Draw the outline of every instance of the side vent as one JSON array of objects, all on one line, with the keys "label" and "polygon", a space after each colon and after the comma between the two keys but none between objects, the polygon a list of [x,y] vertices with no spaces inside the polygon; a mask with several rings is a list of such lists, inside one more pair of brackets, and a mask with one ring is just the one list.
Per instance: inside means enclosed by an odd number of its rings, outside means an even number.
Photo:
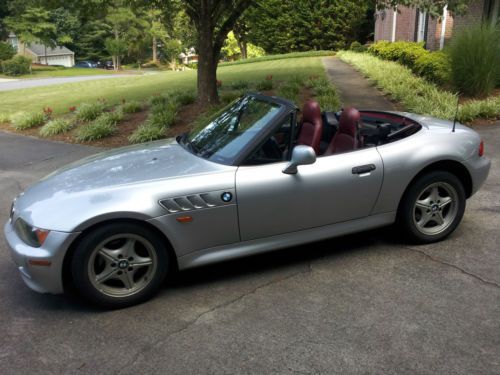
[{"label": "side vent", "polygon": [[160,205],[164,208],[170,213],[177,213],[209,208],[226,205],[230,203],[222,201],[221,196],[222,192],[232,191],[231,190],[218,191],[207,193],[195,194],[187,196],[164,199],[159,201]]}]

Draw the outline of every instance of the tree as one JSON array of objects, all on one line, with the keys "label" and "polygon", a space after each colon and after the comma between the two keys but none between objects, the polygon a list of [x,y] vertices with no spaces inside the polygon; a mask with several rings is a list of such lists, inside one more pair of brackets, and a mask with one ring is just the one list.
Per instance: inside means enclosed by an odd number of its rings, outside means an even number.
[{"label": "tree", "polygon": [[0,62],[3,61],[11,59],[16,53],[15,49],[8,43],[4,42],[0,42]]},{"label": "tree", "polygon": [[31,8],[27,8],[24,13],[18,16],[12,16],[5,19],[5,23],[9,29],[14,32],[17,36],[25,45],[33,42],[38,42],[45,46],[45,62],[47,65],[47,47],[55,47],[57,38],[56,31],[56,25],[51,22],[51,15],[49,11],[40,7],[35,7]]},{"label": "tree", "polygon": [[[298,2],[293,0],[257,0],[256,5],[245,12],[244,18],[248,32],[245,38],[254,44],[263,47],[267,53],[285,53],[293,51],[322,50],[334,50],[344,48],[355,40],[365,42],[369,33],[373,30],[373,2],[369,0],[352,1],[332,0],[306,0]],[[362,27],[363,22],[369,22],[372,26],[371,28]]]},{"label": "tree", "polygon": [[198,63],[198,74],[197,78],[198,98],[203,105],[214,104],[218,102],[218,96],[216,82],[216,72],[222,48],[227,35],[233,28],[236,22],[245,10],[252,4],[253,0],[184,0],[183,2],[187,14],[191,19],[197,31],[197,39],[196,48],[199,56]]},{"label": "tree", "polygon": [[399,5],[408,6],[417,8],[424,9],[433,17],[438,17],[442,15],[444,6],[447,6],[449,11],[455,14],[463,14],[467,12],[468,8],[472,1],[473,0],[376,0],[376,4],[378,9],[390,8],[395,8]]},{"label": "tree", "polygon": [[114,70],[120,69],[122,57],[127,53],[128,47],[125,41],[122,39],[116,38],[110,38],[106,39],[105,44],[106,49],[112,57],[113,62]]}]

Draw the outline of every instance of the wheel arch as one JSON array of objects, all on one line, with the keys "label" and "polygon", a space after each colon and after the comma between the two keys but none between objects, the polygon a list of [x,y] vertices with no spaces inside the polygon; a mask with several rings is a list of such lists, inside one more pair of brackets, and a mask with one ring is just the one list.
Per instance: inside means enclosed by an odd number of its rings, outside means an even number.
[{"label": "wheel arch", "polygon": [[437,171],[441,170],[447,172],[454,174],[461,182],[464,188],[466,194],[466,198],[468,198],[472,195],[473,187],[473,183],[472,178],[469,172],[465,166],[461,163],[455,160],[441,160],[428,165],[417,173],[412,179],[405,189],[405,190],[400,199],[398,206],[398,213],[405,196],[408,191],[413,184],[422,176],[430,172]]},{"label": "wheel arch", "polygon": [[154,225],[146,221],[132,218],[124,218],[120,219],[107,219],[93,224],[82,231],[73,241],[68,248],[63,260],[62,273],[62,281],[64,290],[72,286],[71,267],[71,261],[75,250],[78,244],[85,235],[101,225],[120,223],[130,223],[144,227],[152,231],[161,238],[165,240],[170,261],[170,269],[175,271],[178,270],[178,266],[177,257],[170,240],[161,230]]}]

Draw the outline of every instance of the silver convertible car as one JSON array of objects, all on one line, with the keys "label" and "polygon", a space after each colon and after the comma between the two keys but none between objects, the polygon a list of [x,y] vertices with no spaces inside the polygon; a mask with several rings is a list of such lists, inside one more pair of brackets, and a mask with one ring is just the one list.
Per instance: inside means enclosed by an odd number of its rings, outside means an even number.
[{"label": "silver convertible car", "polygon": [[301,112],[292,102],[258,94],[247,94],[231,104],[197,129],[173,139],[113,150],[87,158],[58,170],[32,186],[14,200],[5,230],[5,236],[22,277],[29,287],[39,292],[61,293],[70,287],[92,302],[107,307],[121,307],[141,302],[151,297],[171,270],[186,269],[397,223],[405,230],[407,240],[428,243],[441,240],[455,230],[463,216],[467,199],[476,192],[487,178],[491,162],[483,155],[483,143],[477,133],[462,125],[414,114],[346,108],[338,113],[322,112],[317,102],[308,101]]}]

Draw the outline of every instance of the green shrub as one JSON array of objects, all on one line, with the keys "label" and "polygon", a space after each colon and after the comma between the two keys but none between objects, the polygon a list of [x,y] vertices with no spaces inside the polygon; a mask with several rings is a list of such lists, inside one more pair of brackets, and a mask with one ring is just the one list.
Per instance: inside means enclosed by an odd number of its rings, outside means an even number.
[{"label": "green shrub", "polygon": [[153,107],[150,113],[146,122],[153,126],[165,129],[169,127],[174,124],[176,119],[177,109],[174,105],[170,104],[165,106],[160,107],[160,106]]},{"label": "green shrub", "polygon": [[129,137],[128,139],[130,143],[139,143],[148,142],[160,139],[165,137],[165,129],[160,127],[152,126],[148,124],[143,124],[138,127]]},{"label": "green shrub", "polygon": [[477,118],[491,119],[495,119],[500,118],[500,97],[491,97],[484,100],[474,100],[467,102],[460,106],[458,116],[458,121],[463,122],[469,122]]},{"label": "green shrub", "polygon": [[349,49],[352,51],[357,52],[365,52],[367,51],[367,47],[359,42],[357,41],[353,41],[355,42],[352,42]]},{"label": "green shrub", "polygon": [[97,103],[84,103],[79,106],[76,111],[76,118],[81,121],[89,122],[94,120],[102,114],[104,110],[104,105],[99,102]]},{"label": "green shrub", "polygon": [[464,29],[454,35],[450,48],[452,75],[453,82],[459,91],[470,96],[481,96],[490,94],[500,79],[500,27],[496,27],[485,24],[481,24]]},{"label": "green shrub", "polygon": [[325,111],[337,111],[340,107],[340,99],[335,89],[331,84],[326,78],[316,78],[314,79],[309,79],[307,83],[308,87],[312,89],[316,99],[320,105],[321,109]]},{"label": "green shrub", "polygon": [[160,94],[156,94],[149,98],[149,103],[151,106],[160,105],[165,105],[169,101],[169,97],[166,95]]},{"label": "green shrub", "polygon": [[8,114],[4,113],[0,113],[0,124],[5,123],[10,123],[11,121],[11,116]]},{"label": "green shrub", "polygon": [[384,61],[374,56],[367,54],[361,54],[348,51],[342,51],[337,54],[341,59],[355,66],[364,75],[368,77],[376,83],[377,87],[389,95],[395,100],[402,103],[406,110],[420,114],[428,115],[440,118],[452,120],[454,118],[456,109],[456,97],[453,93],[440,89],[435,85],[421,78],[416,76],[407,68],[397,63],[388,61]]},{"label": "green shrub", "polygon": [[245,90],[249,88],[249,83],[245,81],[236,81],[230,85],[231,89],[236,90]]},{"label": "green shrub", "polygon": [[79,128],[76,135],[76,141],[81,142],[91,141],[103,138],[112,135],[116,130],[116,125],[110,123],[106,121],[97,121],[84,125]]},{"label": "green shrub", "polygon": [[434,52],[422,55],[416,61],[413,70],[416,74],[425,78],[430,81],[441,85],[446,83],[450,81],[451,68],[450,59],[448,54],[440,51],[441,52]]},{"label": "green shrub", "polygon": [[96,122],[107,125],[116,126],[119,122],[123,120],[123,114],[124,113],[119,110],[117,110],[113,112],[109,112],[101,114],[95,121]]},{"label": "green shrub", "polygon": [[383,59],[398,62],[412,69],[417,59],[424,55],[429,53],[429,51],[425,50],[422,43],[401,41],[395,42],[381,41],[371,45],[368,49],[368,52]]},{"label": "green shrub", "polygon": [[[353,65],[364,75],[375,82],[381,90],[403,105],[408,111],[450,120],[454,120],[456,109],[456,95],[448,91],[440,89],[434,84],[416,76],[408,69],[396,63],[382,60],[376,57],[365,54],[354,53],[349,51],[342,51],[337,54],[341,59]],[[500,98],[495,97],[484,100],[471,101],[459,106],[458,121],[467,122],[477,118],[500,118]]]},{"label": "green shrub", "polygon": [[40,129],[40,136],[45,137],[47,137],[62,133],[64,133],[70,130],[73,126],[71,122],[67,120],[61,119],[56,119],[50,121],[46,124]]},{"label": "green shrub", "polygon": [[269,91],[273,89],[273,80],[271,79],[266,79],[257,83],[256,88],[259,91]]},{"label": "green shrub", "polygon": [[29,58],[19,55],[7,60],[6,60],[1,63],[3,73],[9,76],[16,76],[29,73],[32,61]]},{"label": "green shrub", "polygon": [[129,113],[134,113],[138,112],[142,110],[142,104],[137,101],[130,101],[124,103],[120,106],[118,108],[121,112],[131,114]]},{"label": "green shrub", "polygon": [[3,61],[11,59],[15,56],[16,52],[12,45],[9,43],[4,42],[0,42],[0,61]]},{"label": "green shrub", "polygon": [[196,96],[194,92],[189,91],[185,91],[185,92],[176,93],[170,96],[178,103],[178,104],[182,106],[191,104],[195,102],[196,100]]},{"label": "green shrub", "polygon": [[35,112],[33,113],[23,113],[17,114],[11,117],[12,127],[18,130],[23,130],[42,125],[45,121],[45,116],[43,112]]}]

